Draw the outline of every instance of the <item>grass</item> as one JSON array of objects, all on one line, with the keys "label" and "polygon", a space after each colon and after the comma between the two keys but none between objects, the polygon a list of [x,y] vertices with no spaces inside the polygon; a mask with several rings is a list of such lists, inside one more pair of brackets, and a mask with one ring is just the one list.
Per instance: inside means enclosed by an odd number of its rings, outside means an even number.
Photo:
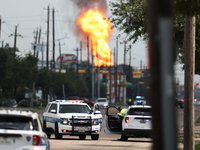
[{"label": "grass", "polygon": [[195,150],[200,150],[200,143],[196,143],[198,144],[195,144]]},{"label": "grass", "polygon": [[179,137],[177,140],[178,143],[183,143],[184,140],[183,137]]},{"label": "grass", "polygon": [[196,122],[196,123],[200,123],[200,117],[199,117]]}]

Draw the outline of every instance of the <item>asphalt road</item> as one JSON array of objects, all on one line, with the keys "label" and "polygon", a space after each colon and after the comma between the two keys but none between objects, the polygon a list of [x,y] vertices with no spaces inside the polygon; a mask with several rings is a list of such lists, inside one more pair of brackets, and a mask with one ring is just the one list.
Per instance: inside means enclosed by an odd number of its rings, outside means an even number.
[{"label": "asphalt road", "polygon": [[[96,140],[91,140],[91,136],[87,136],[85,140],[79,140],[79,136],[72,136],[66,135],[60,140],[55,139],[53,134],[51,137],[50,142],[51,150],[91,150],[102,149],[129,150],[133,149],[142,150],[150,150],[152,146],[152,139],[148,138],[129,138],[128,141],[118,141],[121,135],[109,134],[105,134],[104,131],[104,123],[105,109],[101,109],[101,111],[103,118],[103,125],[102,130],[100,134],[99,140],[95,141]],[[183,109],[176,109],[177,114],[176,115],[177,123],[177,127],[179,127],[183,126],[183,120],[184,116]],[[196,106],[194,107],[195,113],[195,120],[197,120],[200,115],[200,106]],[[42,116],[43,110],[37,110],[38,114],[39,114],[42,120]]]}]

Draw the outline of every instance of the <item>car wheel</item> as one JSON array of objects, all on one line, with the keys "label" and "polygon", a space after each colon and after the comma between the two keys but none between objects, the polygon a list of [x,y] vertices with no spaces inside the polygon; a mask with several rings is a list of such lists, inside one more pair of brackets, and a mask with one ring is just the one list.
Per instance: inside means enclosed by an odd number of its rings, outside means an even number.
[{"label": "car wheel", "polygon": [[62,134],[59,134],[58,129],[58,124],[56,122],[55,127],[55,138],[58,139],[62,139]]},{"label": "car wheel", "polygon": [[98,140],[99,138],[99,134],[92,134],[91,137],[92,140]]},{"label": "car wheel", "polygon": [[179,103],[177,106],[177,108],[181,108]]},{"label": "car wheel", "polygon": [[123,134],[121,136],[121,140],[123,141],[127,141],[128,139],[128,137]]},{"label": "car wheel", "polygon": [[52,137],[51,136],[51,134],[47,134],[46,122],[44,120],[43,122],[43,130],[47,135],[48,138]]},{"label": "car wheel", "polygon": [[86,136],[87,135],[79,135],[79,139],[81,140],[85,140]]}]

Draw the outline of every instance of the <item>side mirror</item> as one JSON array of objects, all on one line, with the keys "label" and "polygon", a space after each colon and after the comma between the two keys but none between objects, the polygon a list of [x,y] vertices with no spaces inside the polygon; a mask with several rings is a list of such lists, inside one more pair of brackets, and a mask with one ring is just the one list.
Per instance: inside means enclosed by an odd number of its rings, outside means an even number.
[{"label": "side mirror", "polygon": [[95,111],[94,114],[101,114],[101,111]]},{"label": "side mirror", "polygon": [[54,113],[56,113],[56,111],[57,110],[53,109],[49,112]]}]

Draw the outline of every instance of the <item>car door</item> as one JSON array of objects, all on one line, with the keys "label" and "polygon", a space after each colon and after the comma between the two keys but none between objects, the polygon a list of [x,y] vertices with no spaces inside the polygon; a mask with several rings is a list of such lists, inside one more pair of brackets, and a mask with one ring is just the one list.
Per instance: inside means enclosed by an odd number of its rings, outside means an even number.
[{"label": "car door", "polygon": [[54,129],[55,123],[57,112],[57,104],[53,104],[49,107],[51,108],[48,110],[48,119],[47,117],[48,127],[49,127]]},{"label": "car door", "polygon": [[120,112],[118,111],[117,107],[113,106],[109,106],[106,108],[105,119],[105,123],[104,132],[108,134],[121,134],[122,128],[122,124],[117,114]]},{"label": "car door", "polygon": [[93,111],[95,118],[98,118],[99,119],[100,129],[101,131],[102,127],[102,116],[99,105],[98,104],[97,102],[96,105],[95,103],[93,107]]}]

